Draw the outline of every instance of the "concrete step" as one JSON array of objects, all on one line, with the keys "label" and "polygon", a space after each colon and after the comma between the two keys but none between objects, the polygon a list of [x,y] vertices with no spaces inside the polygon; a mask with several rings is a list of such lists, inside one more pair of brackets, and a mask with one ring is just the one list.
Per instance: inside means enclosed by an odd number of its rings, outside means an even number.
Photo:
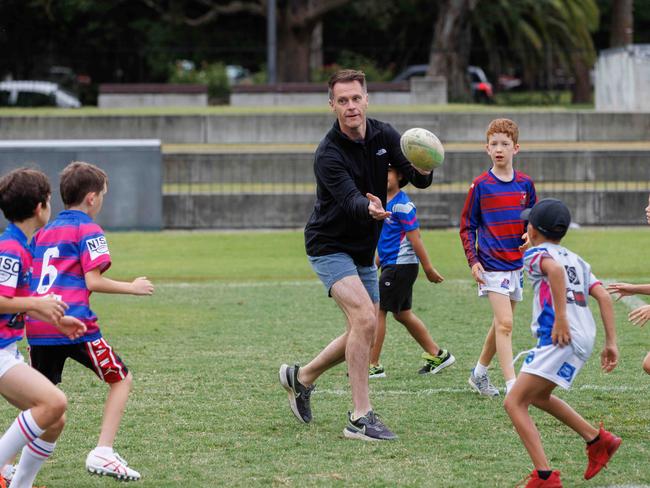
[{"label": "concrete step", "polygon": [[[163,152],[165,184],[188,183],[249,183],[305,185],[314,183],[313,168],[313,147],[304,145],[271,147],[266,151],[251,150],[249,146],[235,147],[201,147],[193,145],[187,148],[179,146],[165,146]],[[526,144],[515,158],[515,167],[531,176],[537,184],[575,182],[583,184],[587,182],[629,182],[632,188],[646,187],[650,179],[650,143],[618,143]],[[481,144],[447,145],[445,163],[434,172],[434,185],[440,185],[468,185],[477,176],[491,167],[491,163]]]},{"label": "concrete step", "polygon": [[[298,110],[294,108],[281,108],[271,111],[262,110],[196,111],[188,113],[153,113],[146,115],[108,115],[102,112],[59,115],[0,115],[0,140],[79,139],[132,138],[143,139],[156,138],[167,144],[185,143],[202,144],[291,144],[296,143],[317,144],[333,124],[334,118],[324,103],[322,109]],[[498,117],[509,117],[519,124],[521,141],[650,141],[650,113],[632,113],[596,112],[591,110],[539,109],[516,109],[505,107],[483,107],[477,110],[451,106],[442,107],[428,106],[423,107],[411,106],[383,109],[371,106],[369,116],[388,122],[401,132],[413,127],[423,127],[435,133],[443,143],[478,141],[484,140],[486,128],[490,121]]]}]

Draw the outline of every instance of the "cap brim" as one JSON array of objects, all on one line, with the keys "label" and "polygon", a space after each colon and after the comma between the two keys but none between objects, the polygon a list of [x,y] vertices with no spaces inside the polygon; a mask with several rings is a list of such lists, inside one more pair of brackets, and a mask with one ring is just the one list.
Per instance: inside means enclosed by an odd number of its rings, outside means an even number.
[{"label": "cap brim", "polygon": [[520,213],[520,218],[523,220],[529,220],[529,217],[532,210],[532,208],[527,208]]}]

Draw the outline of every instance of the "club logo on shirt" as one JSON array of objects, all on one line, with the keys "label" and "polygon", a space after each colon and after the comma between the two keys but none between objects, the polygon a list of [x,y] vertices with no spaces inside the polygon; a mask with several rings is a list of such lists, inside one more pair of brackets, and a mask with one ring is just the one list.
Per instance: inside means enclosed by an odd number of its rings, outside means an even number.
[{"label": "club logo on shirt", "polygon": [[575,267],[571,266],[565,266],[565,268],[569,282],[569,283],[579,285],[580,283],[579,277]]},{"label": "club logo on shirt", "polygon": [[577,305],[583,307],[587,307],[587,301],[584,293],[580,291],[576,291],[571,289],[567,289],[567,294],[566,292],[567,299],[567,303]]},{"label": "club logo on shirt", "polygon": [[526,207],[528,202],[528,199],[527,192],[523,191],[521,193],[520,204],[522,207]]},{"label": "club logo on shirt", "polygon": [[381,156],[387,153],[386,149],[382,148],[378,150],[376,154],[377,156]]},{"label": "club logo on shirt", "polygon": [[100,236],[95,238],[87,240],[86,244],[90,254],[91,260],[93,260],[105,254],[109,254],[108,245],[105,236]]},{"label": "club logo on shirt", "polygon": [[0,256],[0,284],[5,286],[12,287],[16,288],[18,284],[18,279],[20,268],[20,260],[7,256]]},{"label": "club logo on shirt", "polygon": [[572,365],[566,362],[564,362],[556,374],[561,378],[565,379],[567,382],[571,382],[571,381],[576,370],[575,366]]}]

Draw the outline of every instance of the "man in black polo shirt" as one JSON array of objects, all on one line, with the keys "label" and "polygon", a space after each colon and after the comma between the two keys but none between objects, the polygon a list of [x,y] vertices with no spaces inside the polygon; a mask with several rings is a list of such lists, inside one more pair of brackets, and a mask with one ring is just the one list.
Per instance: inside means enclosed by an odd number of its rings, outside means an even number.
[{"label": "man in black polo shirt", "polygon": [[310,396],[316,380],[322,373],[343,361],[347,361],[353,404],[344,433],[345,437],[366,440],[391,440],[397,437],[375,416],[369,399],[368,386],[369,353],[376,329],[379,295],[374,255],[383,220],[391,215],[385,211],[389,162],[416,187],[425,188],[431,184],[432,175],[416,169],[406,160],[400,149],[400,134],[388,124],[366,117],[368,99],[364,72],[352,70],[341,70],[331,77],[328,84],[329,105],[338,118],[316,150],[314,168],[317,185],[317,196],[314,209],[305,229],[306,252],[312,267],[345,315],[347,322],[347,330],[327,345],[314,359],[304,366],[282,364],[279,373],[280,382],[288,393],[291,410],[302,423],[311,422]]}]

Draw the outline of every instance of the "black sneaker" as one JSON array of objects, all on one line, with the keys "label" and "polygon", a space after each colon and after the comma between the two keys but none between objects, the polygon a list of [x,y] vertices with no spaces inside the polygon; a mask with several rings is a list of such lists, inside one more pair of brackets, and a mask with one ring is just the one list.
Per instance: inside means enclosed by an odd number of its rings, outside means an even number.
[{"label": "black sneaker", "polygon": [[351,412],[348,412],[348,423],[343,432],[346,438],[354,439],[358,439],[366,441],[372,441],[393,440],[397,439],[397,435],[392,432],[380,421],[378,417],[373,411],[369,411],[367,414],[354,421],[351,420]]},{"label": "black sneaker", "polygon": [[295,416],[303,423],[308,423],[312,420],[312,416],[310,404],[310,396],[315,388],[315,384],[310,387],[306,387],[298,381],[298,377],[299,365],[290,366],[286,364],[282,364],[279,371],[279,379],[281,384],[288,393],[290,407]]},{"label": "black sneaker", "polygon": [[423,353],[421,357],[426,361],[424,366],[417,372],[420,374],[435,374],[439,372],[443,369],[455,363],[455,358],[448,350],[441,349],[438,355],[434,356],[426,352]]}]

